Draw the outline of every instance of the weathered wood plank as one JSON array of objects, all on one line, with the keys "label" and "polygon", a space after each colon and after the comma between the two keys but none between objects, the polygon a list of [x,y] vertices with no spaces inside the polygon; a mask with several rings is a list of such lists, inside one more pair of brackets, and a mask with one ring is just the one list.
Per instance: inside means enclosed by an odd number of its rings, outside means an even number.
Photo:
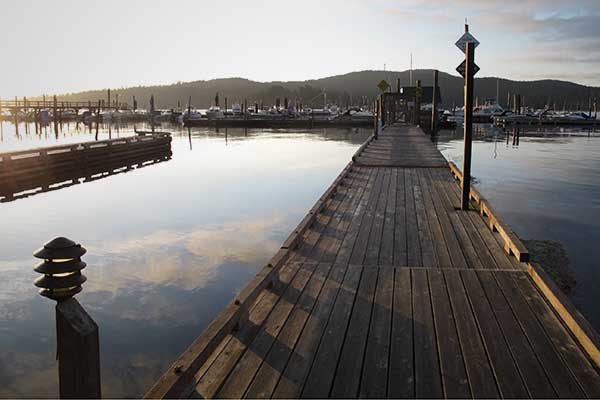
[{"label": "weathered wood plank", "polygon": [[307,398],[327,398],[329,394],[337,365],[338,360],[346,333],[354,303],[357,290],[363,270],[360,266],[351,266],[349,267],[339,292],[331,315],[315,356],[313,363],[302,393],[302,397]]},{"label": "weathered wood plank", "polygon": [[[226,347],[217,358],[212,365],[200,379],[196,386],[196,392],[203,397],[214,397],[229,374],[270,313],[275,306],[279,299],[281,292],[275,291],[266,291],[259,302],[252,310],[249,316],[250,323],[243,324],[241,329],[234,334]],[[292,280],[299,268],[299,264],[295,263],[291,263],[284,266],[279,274],[279,281],[283,284],[289,284]]]},{"label": "weathered wood plank", "polygon": [[434,267],[440,265],[436,255],[431,232],[429,226],[423,198],[422,187],[418,179],[418,175],[416,171],[412,169],[411,174],[411,180],[415,183],[414,190],[414,195],[415,207],[419,237],[418,238],[420,243],[423,267]]},{"label": "weathered wood plank", "polygon": [[390,398],[415,398],[413,355],[413,313],[411,279],[411,273],[410,269],[402,268],[396,268],[395,273],[391,337],[389,363],[388,390],[387,396]]},{"label": "weathered wood plank", "polygon": [[380,249],[382,244],[386,205],[388,197],[388,193],[390,188],[390,180],[391,176],[389,171],[382,171],[383,178],[381,191],[378,196],[375,210],[374,211],[372,227],[368,239],[366,252],[364,260],[364,264],[371,265],[376,265],[379,259]]},{"label": "weathered wood plank", "polygon": [[386,396],[387,390],[390,343],[390,331],[392,316],[392,308],[394,284],[394,270],[391,268],[381,268],[379,272],[368,338],[362,372],[362,376],[359,393],[359,397],[364,398],[382,398]]},{"label": "weathered wood plank", "polygon": [[390,171],[390,179],[385,212],[384,225],[378,262],[381,265],[393,265],[394,259],[394,243],[395,239],[394,235],[395,227],[395,220],[397,188],[398,170],[394,169]]},{"label": "weathered wood plank", "polygon": [[406,194],[405,169],[399,169],[397,179],[396,203],[395,216],[394,239],[394,265],[408,265],[407,223],[406,212]]},{"label": "weathered wood plank", "polygon": [[460,273],[476,321],[492,366],[501,396],[505,398],[526,398],[530,396],[524,385],[508,345],[497,320],[494,314],[475,271],[465,270]]},{"label": "weathered wood plank", "polygon": [[363,219],[365,218],[367,205],[372,195],[373,186],[375,182],[377,171],[373,170],[369,170],[369,178],[366,184],[365,190],[353,214],[348,232],[343,240],[336,259],[337,263],[345,264],[349,263],[353,252],[356,241],[361,229]]},{"label": "weathered wood plank", "polygon": [[524,334],[519,323],[508,304],[504,295],[498,286],[494,277],[495,272],[480,270],[477,274],[498,322],[499,327],[503,334],[529,393],[534,398],[556,398],[556,393],[551,383],[548,379],[527,338]]},{"label": "weathered wood plank", "polygon": [[245,397],[252,398],[269,398],[276,386],[294,348],[318,298],[331,269],[331,264],[325,263],[320,263],[310,279],[304,291],[300,297],[286,323],[278,335],[276,340],[268,353],[245,394]]},{"label": "weathered wood plank", "polygon": [[368,244],[368,240],[374,221],[374,216],[379,196],[383,186],[383,172],[378,170],[376,173],[376,177],[374,185],[369,197],[368,202],[366,205],[365,213],[361,221],[359,233],[354,244],[350,260],[350,264],[354,264],[358,265],[363,263],[366,253]]},{"label": "weathered wood plank", "polygon": [[314,270],[316,265],[312,263],[307,263],[301,266],[290,284],[285,290],[276,305],[243,355],[239,360],[217,393],[215,397],[224,398],[241,398],[267,354],[298,299],[303,291],[306,284],[309,280]]},{"label": "weathered wood plank", "polygon": [[565,398],[578,398],[583,397],[583,392],[569,370],[558,355],[552,344],[548,339],[547,336],[511,278],[508,272],[495,274],[496,279],[508,302],[530,342],[548,377],[559,396]]},{"label": "weathered wood plank", "polygon": [[421,266],[422,262],[421,243],[419,239],[418,221],[416,213],[415,196],[414,197],[416,183],[414,180],[414,171],[406,170],[405,173],[405,189],[406,201],[405,205],[406,209],[407,241],[407,265]]},{"label": "weathered wood plank", "polygon": [[454,212],[454,209],[450,210],[448,205],[443,202],[439,192],[439,185],[433,178],[430,170],[427,170],[432,186],[431,191],[433,202],[437,210],[437,214],[441,225],[443,234],[446,241],[451,260],[452,266],[460,268],[463,267],[467,267],[467,263],[464,256],[455,232],[450,222],[448,215],[449,212]]},{"label": "weathered wood plank", "polygon": [[587,396],[591,398],[600,398],[600,382],[598,373],[585,356],[579,347],[560,322],[558,318],[543,299],[528,276],[524,274],[509,274],[519,288],[523,296],[531,308],[532,312],[536,316],[543,327],[558,353],[575,377]]},{"label": "weathered wood plank", "polygon": [[451,262],[446,243],[437,214],[437,212],[432,200],[431,193],[431,186],[426,178],[424,171],[420,170],[418,173],[419,182],[422,188],[423,198],[427,216],[427,221],[431,234],[439,266],[443,267],[447,267],[451,266]]},{"label": "weathered wood plank", "polygon": [[334,398],[353,398],[357,397],[362,369],[365,349],[377,281],[377,269],[364,269],[358,290],[348,329],[346,335],[339,360],[337,369],[331,391],[330,396]]},{"label": "weathered wood plank", "polygon": [[[427,273],[429,282],[436,335],[439,352],[441,375],[443,384],[444,394],[445,398],[467,398],[472,397],[470,392],[469,383],[466,371],[453,313],[451,308],[443,272],[440,270],[429,270]],[[461,310],[458,312],[465,312],[469,310]]]},{"label": "weathered wood plank", "polygon": [[464,360],[471,390],[472,396],[476,398],[498,398],[499,394],[493,372],[488,361],[484,346],[462,283],[459,271],[451,270],[445,270],[444,275],[451,304],[459,340],[460,340]]},{"label": "weathered wood plank", "polygon": [[273,398],[298,398],[302,390],[317,348],[321,338],[335,300],[340,285],[347,269],[345,265],[335,264],[320,294],[290,358],[282,374],[273,394]]},{"label": "weathered wood plank", "polygon": [[438,355],[437,342],[432,311],[431,300],[426,270],[422,270],[412,269],[412,289],[413,317],[415,392],[416,398],[439,398],[443,396],[442,380]]}]

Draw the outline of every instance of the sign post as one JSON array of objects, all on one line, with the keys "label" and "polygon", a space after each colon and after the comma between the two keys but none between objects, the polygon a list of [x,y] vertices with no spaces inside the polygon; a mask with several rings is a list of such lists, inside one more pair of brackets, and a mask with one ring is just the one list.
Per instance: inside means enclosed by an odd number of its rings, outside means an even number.
[{"label": "sign post", "polygon": [[469,201],[471,190],[471,159],[473,135],[473,78],[479,69],[475,62],[475,49],[480,43],[469,32],[469,25],[465,24],[465,33],[456,41],[456,45],[465,55],[465,59],[455,70],[465,78],[465,99],[464,144],[463,171],[463,179],[461,184],[462,192],[460,208],[463,210],[469,210]]},{"label": "sign post", "polygon": [[475,64],[474,59],[475,48],[480,44],[469,32],[468,24],[465,24],[465,32],[455,44],[465,55],[465,60],[455,69],[465,78],[464,97],[464,146],[463,169],[463,179],[461,185],[462,192],[461,201],[461,210],[469,210],[471,171],[472,139],[474,76],[479,70],[479,67]]},{"label": "sign post", "polygon": [[470,191],[471,169],[472,141],[473,100],[474,62],[475,45],[471,43],[466,43],[466,67],[465,80],[464,103],[464,147],[463,170],[461,210],[469,210]]}]

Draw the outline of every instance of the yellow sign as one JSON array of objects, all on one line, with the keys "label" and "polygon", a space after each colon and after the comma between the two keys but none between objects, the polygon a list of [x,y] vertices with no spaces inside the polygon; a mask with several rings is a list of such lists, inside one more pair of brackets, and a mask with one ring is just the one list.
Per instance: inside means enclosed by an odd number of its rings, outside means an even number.
[{"label": "yellow sign", "polygon": [[416,96],[421,97],[422,95],[422,88],[420,87],[418,87],[414,90],[416,90]]},{"label": "yellow sign", "polygon": [[385,92],[389,87],[390,89],[390,84],[388,83],[384,80],[383,80],[376,86],[383,92]]}]

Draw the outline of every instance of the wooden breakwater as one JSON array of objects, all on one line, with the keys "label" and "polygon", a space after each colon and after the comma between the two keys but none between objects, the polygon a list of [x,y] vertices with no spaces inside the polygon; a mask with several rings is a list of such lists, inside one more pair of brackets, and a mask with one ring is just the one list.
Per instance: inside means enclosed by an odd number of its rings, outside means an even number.
[{"label": "wooden breakwater", "polygon": [[172,137],[166,133],[142,137],[138,136],[41,148],[0,154],[0,201],[4,202],[80,183],[80,179],[87,181],[98,179],[108,175],[129,170],[133,168],[170,159],[172,155],[171,146]]},{"label": "wooden breakwater", "polygon": [[468,210],[461,209],[461,170],[448,163],[421,129],[394,122],[386,109],[378,113],[388,119],[384,130],[377,129],[282,245],[274,257],[173,364],[147,393],[148,398],[192,397],[261,398],[389,397],[446,398],[488,397],[495,398],[599,397],[600,393],[598,335],[538,267],[528,261],[528,250],[476,188],[470,188]]}]

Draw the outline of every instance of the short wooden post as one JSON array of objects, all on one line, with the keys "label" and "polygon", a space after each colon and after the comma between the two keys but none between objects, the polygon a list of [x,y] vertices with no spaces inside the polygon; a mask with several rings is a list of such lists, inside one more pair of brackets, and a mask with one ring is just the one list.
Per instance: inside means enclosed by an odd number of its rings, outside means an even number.
[{"label": "short wooden post", "polygon": [[374,130],[373,134],[375,139],[379,138],[378,137],[379,117],[379,96],[376,100],[375,104],[374,117]]},{"label": "short wooden post", "polygon": [[75,298],[70,298],[57,303],[56,311],[57,349],[59,364],[59,389],[61,398],[101,398],[101,390],[99,346],[99,334],[97,325]]},{"label": "short wooden post", "polygon": [[55,94],[53,97],[53,119],[55,131],[55,134],[58,135],[58,112],[57,97]]},{"label": "short wooden post", "polygon": [[382,128],[387,122],[386,110],[387,112],[386,106],[385,95],[386,94],[382,93],[379,98],[380,118]]},{"label": "short wooden post", "polygon": [[399,95],[401,88],[401,82],[400,78],[397,78],[396,83],[396,93],[398,93]]},{"label": "short wooden post", "polygon": [[466,65],[465,76],[464,107],[464,147],[463,170],[461,210],[469,210],[470,191],[471,169],[472,139],[473,102],[474,66],[474,57],[475,47],[473,42],[467,42],[466,47]]},{"label": "short wooden post", "polygon": [[64,237],[58,237],[47,243],[40,249],[34,253],[35,258],[44,259],[33,270],[44,275],[34,282],[35,286],[40,287],[40,295],[57,301],[56,311],[57,350],[59,377],[59,386],[60,398],[101,398],[101,392],[99,340],[98,326],[73,296],[82,290],[81,286],[87,279],[80,271],[86,267],[86,263],[80,260],[86,251],[82,246]]},{"label": "short wooden post", "polygon": [[18,100],[16,96],[15,97],[15,98],[14,117],[14,121],[16,133],[17,136],[19,136],[19,129],[18,125],[19,123],[19,119],[18,115],[19,113]]},{"label": "short wooden post", "polygon": [[420,80],[416,80],[415,99],[415,118],[414,125],[420,126],[421,102],[421,82]]},{"label": "short wooden post", "polygon": [[437,98],[438,78],[438,74],[439,76],[438,70],[434,70],[434,80],[432,100],[432,104],[431,127],[431,133],[435,135],[437,128]]},{"label": "short wooden post", "polygon": [[193,97],[189,96],[188,103],[188,116],[187,114],[188,121],[191,117],[191,108],[192,98]]},{"label": "short wooden post", "polygon": [[98,140],[99,128],[100,121],[101,117],[100,113],[101,107],[101,102],[99,99],[98,104],[98,106],[96,112],[96,124],[95,139]]}]

